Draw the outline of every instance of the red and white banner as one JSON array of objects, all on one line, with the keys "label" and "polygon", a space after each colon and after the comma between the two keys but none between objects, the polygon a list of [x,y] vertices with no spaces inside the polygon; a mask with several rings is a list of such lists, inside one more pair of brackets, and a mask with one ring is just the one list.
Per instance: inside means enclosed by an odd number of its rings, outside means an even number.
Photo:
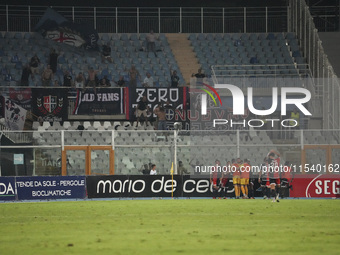
[{"label": "red and white banner", "polygon": [[78,47],[82,46],[85,42],[79,35],[71,33],[60,31],[54,30],[56,31],[47,31],[46,34],[46,38],[51,39],[57,42],[64,43],[69,45]]},{"label": "red and white banner", "polygon": [[295,177],[292,183],[294,189],[290,191],[290,197],[309,197],[313,198],[322,197],[335,197],[340,198],[340,174],[331,174],[325,175],[321,174],[319,175],[306,175],[305,178],[301,176]]}]

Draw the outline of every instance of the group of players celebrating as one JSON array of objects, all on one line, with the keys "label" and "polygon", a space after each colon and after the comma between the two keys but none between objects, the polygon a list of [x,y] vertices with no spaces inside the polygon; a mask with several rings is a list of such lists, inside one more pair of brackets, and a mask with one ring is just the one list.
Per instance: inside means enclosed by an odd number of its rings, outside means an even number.
[{"label": "group of players celebrating", "polygon": [[276,150],[271,150],[264,159],[263,164],[256,170],[252,169],[249,159],[244,159],[243,161],[239,158],[227,162],[227,166],[221,172],[221,162],[218,160],[215,161],[215,166],[211,168],[210,177],[210,181],[213,186],[213,198],[221,197],[222,194],[225,200],[228,189],[229,179],[232,179],[235,196],[236,199],[240,199],[242,194],[242,198],[247,199],[254,199],[255,197],[254,185],[257,180],[260,186],[258,191],[262,191],[263,198],[272,198],[272,202],[279,202],[279,197],[283,196],[285,189],[292,188],[291,181],[292,181],[291,170],[289,162],[285,162],[284,168],[280,168],[280,162],[281,160],[280,155]]}]

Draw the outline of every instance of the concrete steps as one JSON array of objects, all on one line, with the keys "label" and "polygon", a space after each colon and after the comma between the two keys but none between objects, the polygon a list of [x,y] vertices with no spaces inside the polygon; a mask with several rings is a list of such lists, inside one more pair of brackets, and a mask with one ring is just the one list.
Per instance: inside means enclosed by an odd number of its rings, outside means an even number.
[{"label": "concrete steps", "polygon": [[[199,63],[198,65],[198,60],[188,38],[187,34],[179,34],[173,33],[171,34],[166,34],[167,39],[181,72],[185,80],[186,81],[184,81],[186,85],[190,84],[190,78],[192,74],[193,73],[197,73],[197,71],[200,67]],[[181,81],[180,84],[183,84],[183,81]]]}]

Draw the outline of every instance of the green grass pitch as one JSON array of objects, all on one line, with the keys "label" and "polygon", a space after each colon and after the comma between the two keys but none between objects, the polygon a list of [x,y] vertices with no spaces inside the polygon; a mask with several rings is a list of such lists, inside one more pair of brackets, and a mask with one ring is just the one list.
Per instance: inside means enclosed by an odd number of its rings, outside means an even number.
[{"label": "green grass pitch", "polygon": [[56,202],[18,203],[0,203],[0,255],[55,254],[146,254],[150,255],[157,254],[289,254],[339,254],[340,248],[340,200],[283,200],[279,203],[273,203],[268,200],[227,200],[194,199],[190,200],[131,200]]}]

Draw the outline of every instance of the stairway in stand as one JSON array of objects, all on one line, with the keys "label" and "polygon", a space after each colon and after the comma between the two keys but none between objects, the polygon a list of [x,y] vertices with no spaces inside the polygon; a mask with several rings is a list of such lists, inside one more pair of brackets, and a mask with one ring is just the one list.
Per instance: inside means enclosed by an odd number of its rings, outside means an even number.
[{"label": "stairway in stand", "polygon": [[172,51],[185,81],[180,81],[180,84],[183,84],[185,82],[186,86],[190,84],[190,78],[193,73],[197,73],[197,71],[200,67],[198,60],[191,44],[187,34],[172,33],[170,34],[166,34],[166,36]]}]

